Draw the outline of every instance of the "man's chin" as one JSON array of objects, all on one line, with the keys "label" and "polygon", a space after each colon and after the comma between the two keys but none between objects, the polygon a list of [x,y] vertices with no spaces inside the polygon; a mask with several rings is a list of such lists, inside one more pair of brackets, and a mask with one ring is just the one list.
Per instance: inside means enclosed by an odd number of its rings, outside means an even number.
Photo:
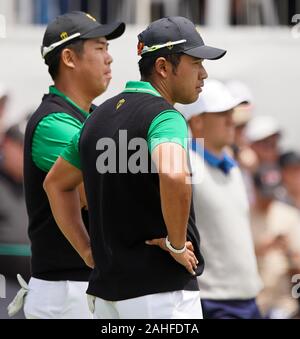
[{"label": "man's chin", "polygon": [[187,98],[183,98],[179,101],[177,101],[177,103],[185,105],[191,104],[198,100],[199,96],[199,94],[197,94],[193,97]]},{"label": "man's chin", "polygon": [[102,84],[102,86],[99,86],[98,91],[97,97],[98,96],[99,96],[103,94],[107,90],[110,83],[110,81],[105,82],[107,83]]}]

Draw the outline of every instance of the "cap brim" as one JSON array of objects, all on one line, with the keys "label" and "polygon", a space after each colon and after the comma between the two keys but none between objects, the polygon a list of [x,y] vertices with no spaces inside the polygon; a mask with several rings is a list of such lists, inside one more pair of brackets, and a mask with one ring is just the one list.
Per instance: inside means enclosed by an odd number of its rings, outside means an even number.
[{"label": "cap brim", "polygon": [[203,59],[216,60],[221,58],[225,55],[227,51],[225,50],[209,46],[203,45],[205,46],[201,46],[184,51],[184,54],[186,54],[194,57]]},{"label": "cap brim", "polygon": [[244,101],[240,100],[242,99],[234,98],[234,100],[228,105],[226,110],[231,110],[236,108]]},{"label": "cap brim", "polygon": [[98,27],[81,36],[80,38],[87,39],[89,39],[101,37],[106,37],[107,40],[111,40],[120,37],[124,32],[126,27],[125,23],[121,22],[116,22],[116,23],[101,25]]},{"label": "cap brim", "polygon": [[233,99],[220,106],[212,107],[209,109],[204,110],[202,113],[207,113],[211,114],[218,113],[226,112],[234,109],[241,104],[241,101],[237,99]]}]

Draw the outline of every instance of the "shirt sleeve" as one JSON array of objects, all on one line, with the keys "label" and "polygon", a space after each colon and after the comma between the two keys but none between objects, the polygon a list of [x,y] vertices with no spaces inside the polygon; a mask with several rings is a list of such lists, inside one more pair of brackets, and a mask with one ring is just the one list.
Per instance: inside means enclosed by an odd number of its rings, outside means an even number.
[{"label": "shirt sleeve", "polygon": [[82,123],[78,120],[65,113],[53,113],[42,119],[37,126],[33,136],[32,145],[32,158],[37,167],[46,172],[48,172],[51,168],[64,149],[70,142],[72,138],[82,127]]},{"label": "shirt sleeve", "polygon": [[61,157],[72,165],[81,170],[81,165],[79,149],[78,144],[79,146],[79,141],[81,133],[81,130],[74,135],[70,143],[66,146],[61,155]]},{"label": "shirt sleeve", "polygon": [[167,142],[176,143],[182,146],[187,151],[188,137],[188,129],[187,124],[183,116],[179,112],[169,110],[171,111],[165,111],[159,114],[152,122],[149,128],[147,138],[148,147],[151,155],[156,146],[163,143]]}]

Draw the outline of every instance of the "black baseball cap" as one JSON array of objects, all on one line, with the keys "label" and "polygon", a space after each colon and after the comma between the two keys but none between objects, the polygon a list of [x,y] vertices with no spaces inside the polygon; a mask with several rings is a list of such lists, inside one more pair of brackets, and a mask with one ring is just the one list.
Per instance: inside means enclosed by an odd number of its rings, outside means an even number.
[{"label": "black baseball cap", "polygon": [[117,38],[123,34],[125,30],[125,23],[121,22],[117,22],[109,24],[101,24],[89,14],[81,11],[74,11],[56,17],[54,21],[49,24],[44,35],[41,51],[43,57],[46,63],[48,64],[53,51],[60,49],[76,39],[89,39],[101,37],[104,37],[108,40]]},{"label": "black baseball cap", "polygon": [[152,56],[161,56],[178,53],[183,53],[197,58],[214,60],[222,57],[226,54],[226,50],[221,49],[205,45],[203,40],[193,23],[185,17],[175,16],[173,17],[166,17],[153,22],[142,32],[138,36],[139,43],[138,46],[138,54],[143,57]]}]

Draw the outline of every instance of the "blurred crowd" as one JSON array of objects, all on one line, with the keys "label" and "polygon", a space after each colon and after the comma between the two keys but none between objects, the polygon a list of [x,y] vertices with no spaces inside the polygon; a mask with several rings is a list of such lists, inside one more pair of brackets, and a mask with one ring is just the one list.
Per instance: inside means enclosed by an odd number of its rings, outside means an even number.
[{"label": "blurred crowd", "polygon": [[[30,253],[29,240],[27,234],[27,216],[23,188],[23,146],[26,120],[23,120],[16,124],[7,128],[5,122],[7,111],[7,104],[10,99],[8,91],[4,85],[0,83],[0,274],[4,275],[6,280],[6,299],[1,299],[0,308],[0,318],[7,318],[7,312],[6,307],[19,288],[16,278],[17,273],[22,274],[27,280],[30,275]],[[23,318],[22,312],[16,318]]]},{"label": "blurred crowd", "polygon": [[23,145],[26,122],[25,120],[7,128],[4,127],[6,108],[9,97],[7,89],[0,82],[0,202],[0,271],[7,277],[15,277],[16,272],[20,272],[27,276],[29,275],[29,241],[27,237],[27,215],[25,205],[23,190]]},{"label": "blurred crowd", "polygon": [[263,315],[270,318],[282,318],[299,317],[299,300],[292,298],[292,277],[300,272],[300,163],[300,155],[298,150],[290,150],[282,152],[280,146],[280,141],[283,136],[282,129],[274,117],[268,115],[264,116],[253,116],[254,107],[254,100],[249,89],[242,83],[234,81],[228,83],[228,87],[235,96],[244,97],[245,101],[235,109],[233,116],[235,127],[235,142],[232,149],[242,171],[251,207],[251,226],[259,272],[264,286],[257,299],[258,304]]},{"label": "blurred crowd", "polygon": [[[243,98],[242,104],[235,108],[233,115],[233,121],[235,128],[235,143],[227,150],[237,161],[242,172],[251,208],[251,227],[259,273],[264,286],[257,299],[258,305],[264,317],[269,318],[300,318],[299,299],[293,298],[292,293],[293,284],[292,277],[300,272],[300,152],[296,149],[282,152],[280,146],[281,139],[284,135],[276,119],[270,115],[262,116],[255,116],[255,100],[252,96],[250,89],[243,83],[239,81],[229,81],[225,84],[234,97]],[[0,236],[0,273],[12,277],[21,272],[25,277],[29,277],[29,242],[27,238],[27,218],[23,193],[23,143],[26,121],[23,120],[7,129],[4,125],[7,101],[11,99],[5,86],[0,83]]]},{"label": "blurred crowd", "polygon": [[[137,0],[100,0],[98,1],[90,0],[2,0],[0,4],[0,11],[8,7],[12,8],[13,22],[25,24],[46,24],[58,15],[74,10],[79,10],[93,13],[94,16],[102,22],[107,22],[122,19],[129,23],[137,23],[138,18],[135,12],[138,4]],[[251,0],[229,0],[220,5],[218,1],[214,2],[218,7],[225,10],[227,18],[228,24],[233,25],[291,25],[293,16],[297,11],[299,7],[299,0],[275,0],[271,1]],[[212,19],[207,17],[208,9],[214,1],[211,0],[146,0],[143,4],[144,12],[150,11],[149,16],[152,21],[162,16],[179,15],[186,15],[192,18],[195,23],[203,25],[206,24],[211,24],[220,16],[216,15],[214,4],[211,10],[214,14]]]}]

